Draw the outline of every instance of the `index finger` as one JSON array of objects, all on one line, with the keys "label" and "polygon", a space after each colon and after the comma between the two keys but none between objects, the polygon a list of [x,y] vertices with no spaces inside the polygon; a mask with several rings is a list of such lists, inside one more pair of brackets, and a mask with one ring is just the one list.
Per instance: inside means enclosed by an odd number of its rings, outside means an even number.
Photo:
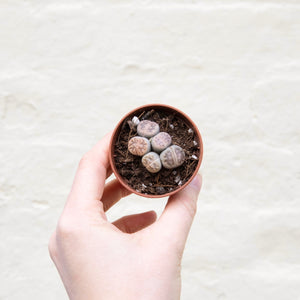
[{"label": "index finger", "polygon": [[69,196],[66,205],[66,209],[71,208],[76,209],[100,207],[103,212],[102,202],[100,200],[102,196],[104,188],[106,176],[109,175],[109,145],[112,133],[112,131],[103,137],[94,147],[83,156],[79,164]]}]

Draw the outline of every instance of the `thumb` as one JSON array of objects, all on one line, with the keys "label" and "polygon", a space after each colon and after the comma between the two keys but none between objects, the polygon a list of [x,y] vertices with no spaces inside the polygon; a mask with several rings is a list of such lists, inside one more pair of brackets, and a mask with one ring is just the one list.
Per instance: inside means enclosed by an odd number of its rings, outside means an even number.
[{"label": "thumb", "polygon": [[202,182],[202,178],[199,173],[186,188],[174,195],[170,197],[164,210],[162,214],[157,223],[157,225],[159,228],[159,232],[163,235],[163,239],[169,243],[175,244],[178,250],[183,251],[187,237],[191,227],[194,217],[196,213],[198,196],[201,188]]}]

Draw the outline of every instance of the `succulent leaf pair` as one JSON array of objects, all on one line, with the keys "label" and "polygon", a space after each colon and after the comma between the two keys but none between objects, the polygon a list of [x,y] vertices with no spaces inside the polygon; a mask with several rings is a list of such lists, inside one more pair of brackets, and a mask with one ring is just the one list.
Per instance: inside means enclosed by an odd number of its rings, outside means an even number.
[{"label": "succulent leaf pair", "polygon": [[172,138],[168,133],[164,132],[159,132],[160,130],[159,125],[155,122],[145,120],[138,123],[137,127],[137,131],[138,135],[130,139],[128,143],[128,151],[134,155],[142,156],[142,163],[148,171],[152,173],[156,173],[161,170],[162,166],[168,169],[172,169],[178,167],[184,163],[185,157],[185,152],[181,147],[176,145],[172,145]]}]

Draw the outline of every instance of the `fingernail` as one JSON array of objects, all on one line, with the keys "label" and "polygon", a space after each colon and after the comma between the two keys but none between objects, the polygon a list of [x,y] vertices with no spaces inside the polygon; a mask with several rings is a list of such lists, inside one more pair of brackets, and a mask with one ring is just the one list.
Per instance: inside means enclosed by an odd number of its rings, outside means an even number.
[{"label": "fingernail", "polygon": [[197,174],[191,182],[190,184],[191,186],[199,191],[200,191],[201,186],[202,182],[202,176],[199,174]]}]

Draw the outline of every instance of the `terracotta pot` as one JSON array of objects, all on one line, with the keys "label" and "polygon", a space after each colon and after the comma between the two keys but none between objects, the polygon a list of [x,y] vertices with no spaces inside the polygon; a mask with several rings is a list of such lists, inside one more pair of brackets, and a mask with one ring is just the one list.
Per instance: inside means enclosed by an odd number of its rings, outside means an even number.
[{"label": "terracotta pot", "polygon": [[[112,169],[116,177],[124,187],[133,193],[144,197],[153,198],[157,198],[166,197],[174,194],[185,188],[192,180],[197,174],[201,164],[203,156],[203,144],[201,136],[199,131],[197,127],[190,117],[176,108],[167,105],[157,104],[149,104],[137,108],[131,111],[124,116],[119,122],[113,132],[112,137],[110,143],[109,158]],[[195,133],[194,140],[198,143],[198,147],[200,152],[198,158],[198,162],[196,167],[191,177],[184,184],[170,192],[162,194],[147,194],[136,190],[129,185],[119,172],[116,167],[115,160],[115,145],[118,137],[123,126],[124,121],[129,118],[131,119],[135,116],[139,116],[143,111],[149,111],[153,109],[157,111],[161,111],[172,114],[176,113],[176,116],[180,117]],[[146,168],[144,172],[147,172]]]}]

